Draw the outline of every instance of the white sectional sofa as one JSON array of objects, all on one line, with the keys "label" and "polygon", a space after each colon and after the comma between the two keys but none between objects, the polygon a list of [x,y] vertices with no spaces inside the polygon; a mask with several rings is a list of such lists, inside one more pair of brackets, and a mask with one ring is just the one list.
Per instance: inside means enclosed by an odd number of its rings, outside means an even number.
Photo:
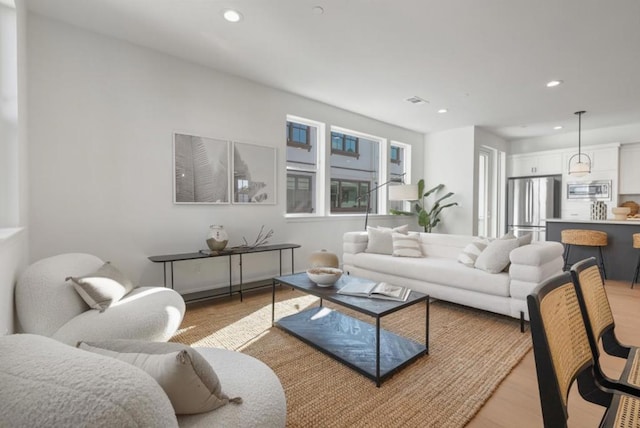
[{"label": "white sectional sofa", "polygon": [[563,247],[559,242],[535,242],[516,248],[509,253],[510,265],[507,272],[491,273],[472,267],[466,266],[457,260],[460,254],[475,238],[471,236],[425,233],[420,233],[420,244],[424,258],[402,257],[366,252],[368,241],[368,232],[346,232],[343,239],[343,268],[345,273],[378,281],[382,281],[405,286],[439,299],[521,319],[521,328],[524,329],[524,319],[529,320],[526,296],[542,281],[562,271],[563,263],[562,255]]}]

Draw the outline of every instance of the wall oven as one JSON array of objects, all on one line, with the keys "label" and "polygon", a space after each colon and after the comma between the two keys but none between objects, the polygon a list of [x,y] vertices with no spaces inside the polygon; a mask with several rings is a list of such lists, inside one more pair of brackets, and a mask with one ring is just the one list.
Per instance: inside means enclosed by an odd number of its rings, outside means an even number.
[{"label": "wall oven", "polygon": [[602,181],[580,182],[571,182],[567,183],[567,199],[572,200],[607,201],[611,200],[612,194],[612,180],[600,180]]}]

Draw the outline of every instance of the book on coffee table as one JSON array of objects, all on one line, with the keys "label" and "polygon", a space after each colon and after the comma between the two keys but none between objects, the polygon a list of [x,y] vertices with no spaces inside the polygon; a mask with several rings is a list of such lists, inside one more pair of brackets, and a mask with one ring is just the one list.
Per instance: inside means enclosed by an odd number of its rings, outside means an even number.
[{"label": "book on coffee table", "polygon": [[338,294],[381,299],[391,300],[404,302],[408,299],[411,289],[382,282],[373,284],[369,283],[351,282],[346,285],[337,291]]}]

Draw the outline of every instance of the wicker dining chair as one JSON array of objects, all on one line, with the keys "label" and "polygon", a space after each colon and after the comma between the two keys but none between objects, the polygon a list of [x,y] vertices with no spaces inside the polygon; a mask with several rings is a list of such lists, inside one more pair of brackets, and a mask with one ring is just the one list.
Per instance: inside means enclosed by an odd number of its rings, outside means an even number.
[{"label": "wicker dining chair", "polygon": [[[615,323],[601,274],[595,258],[589,258],[574,264],[571,268],[572,280],[575,286],[584,321],[587,328],[587,334],[594,359],[596,363],[594,367],[596,379],[602,385],[640,397],[640,353],[637,347],[622,344],[615,335]],[[620,379],[616,380],[607,377],[601,369],[598,361],[600,354],[599,344],[602,340],[602,346],[607,354],[626,359],[626,363]]]},{"label": "wicker dining chair", "polygon": [[568,413],[568,395],[573,382],[577,381],[579,393],[583,399],[607,408],[600,423],[600,427],[635,427],[640,418],[640,399],[629,395],[621,394],[597,384],[593,375],[594,360],[574,285],[569,272],[564,272],[547,280],[541,284],[527,297],[536,369],[544,426],[548,428],[567,427]]}]

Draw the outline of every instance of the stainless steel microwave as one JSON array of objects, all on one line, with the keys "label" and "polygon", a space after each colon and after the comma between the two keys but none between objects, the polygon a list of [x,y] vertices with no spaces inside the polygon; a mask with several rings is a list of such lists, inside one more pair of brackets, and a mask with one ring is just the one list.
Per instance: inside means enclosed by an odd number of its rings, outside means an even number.
[{"label": "stainless steel microwave", "polygon": [[567,183],[567,199],[572,200],[588,200],[592,201],[597,200],[611,200],[612,184],[612,180],[601,180],[603,181],[580,182],[571,182]]}]

